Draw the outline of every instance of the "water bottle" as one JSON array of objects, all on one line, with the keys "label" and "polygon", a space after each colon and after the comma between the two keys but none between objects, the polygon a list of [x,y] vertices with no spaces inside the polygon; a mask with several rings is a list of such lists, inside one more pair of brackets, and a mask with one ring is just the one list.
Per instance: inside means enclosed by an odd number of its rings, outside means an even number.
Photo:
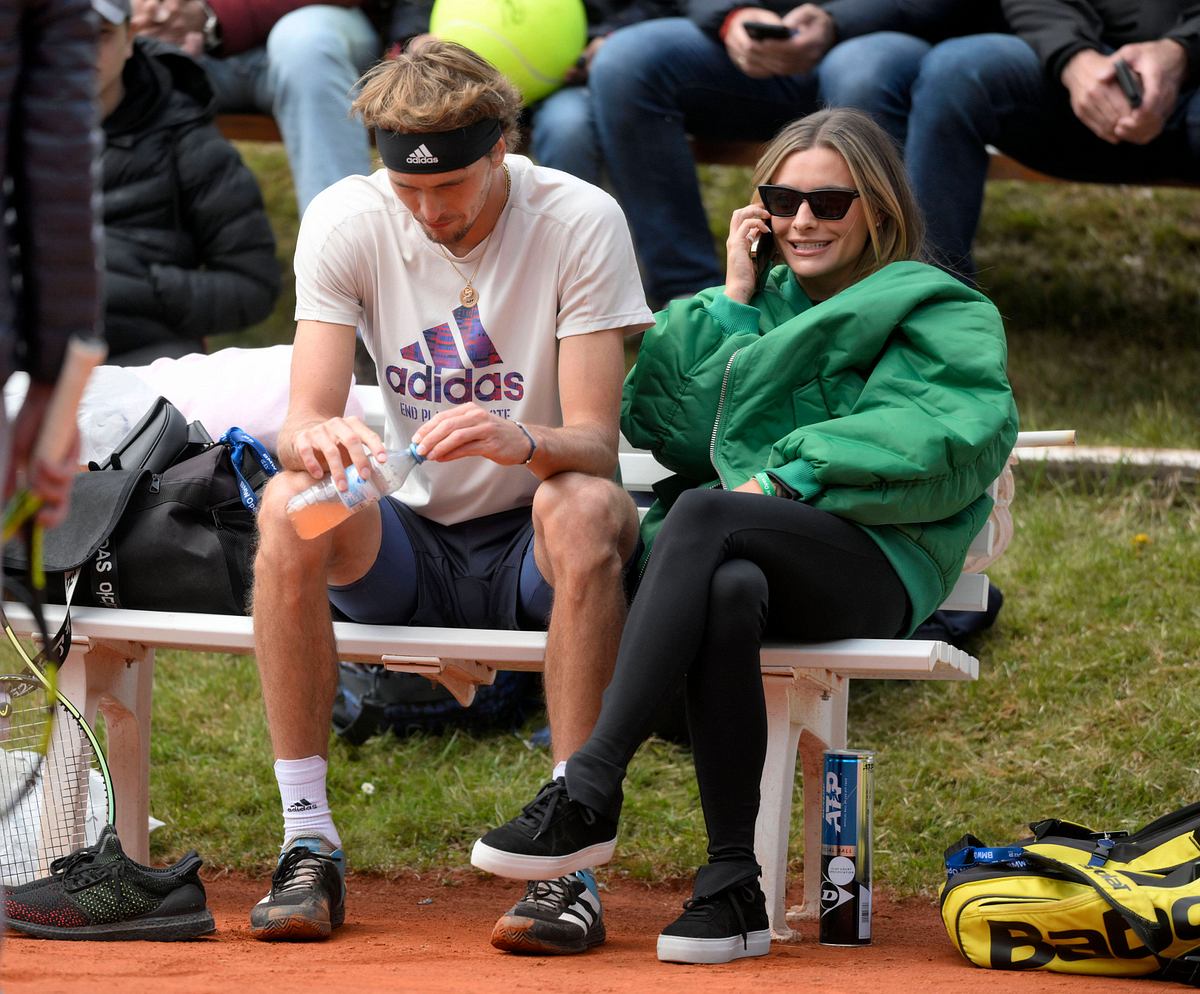
[{"label": "water bottle", "polygon": [[426,460],[418,454],[415,443],[403,450],[388,452],[386,462],[380,463],[370,457],[371,474],[364,480],[352,464],[345,469],[348,486],[345,491],[338,490],[331,475],[292,497],[286,505],[286,513],[302,539],[312,539],[333,528],[352,515],[377,502],[384,496],[399,489],[416,466]]}]

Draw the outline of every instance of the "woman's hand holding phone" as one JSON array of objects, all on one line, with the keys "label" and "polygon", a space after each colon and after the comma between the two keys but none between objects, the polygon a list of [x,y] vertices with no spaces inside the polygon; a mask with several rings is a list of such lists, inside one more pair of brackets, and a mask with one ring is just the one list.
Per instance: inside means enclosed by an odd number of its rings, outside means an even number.
[{"label": "woman's hand holding phone", "polygon": [[752,204],[734,211],[731,218],[730,233],[726,243],[726,270],[725,296],[742,303],[748,303],[756,290],[758,275],[755,252],[765,251],[767,243],[763,240],[770,238],[769,214],[760,204]]}]

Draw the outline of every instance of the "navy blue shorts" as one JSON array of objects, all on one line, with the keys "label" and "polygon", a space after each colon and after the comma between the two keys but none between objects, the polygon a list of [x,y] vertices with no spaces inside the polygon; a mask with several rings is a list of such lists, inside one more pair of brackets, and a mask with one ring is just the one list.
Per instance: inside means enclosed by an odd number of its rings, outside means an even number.
[{"label": "navy blue shorts", "polygon": [[390,496],[381,503],[382,537],[378,557],[365,576],[349,585],[328,587],[330,602],[344,619],[360,623],[464,628],[540,630],[548,626],[553,590],[541,575],[534,558],[534,536],[530,507],[519,508],[451,525],[442,525],[424,518]]}]

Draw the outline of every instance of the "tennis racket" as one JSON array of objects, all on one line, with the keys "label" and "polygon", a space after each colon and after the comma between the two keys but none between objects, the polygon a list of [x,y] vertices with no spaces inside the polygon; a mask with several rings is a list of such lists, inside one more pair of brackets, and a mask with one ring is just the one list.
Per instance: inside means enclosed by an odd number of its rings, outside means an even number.
[{"label": "tennis racket", "polygon": [[[10,592],[29,607],[40,635],[41,651],[32,651],[18,638],[0,607],[4,631],[21,664],[19,672],[0,674],[0,881],[13,887],[48,875],[50,862],[87,844],[89,812],[102,825],[113,821],[115,808],[111,780],[97,736],[72,703],[58,693],[57,675],[70,647],[69,614],[55,637],[49,635],[42,609],[45,580],[41,570],[41,528],[35,521],[40,502],[27,490],[15,495],[4,515],[4,540],[22,532],[29,547],[30,576],[28,586],[10,578],[6,584]],[[78,402],[92,368],[104,358],[103,345],[73,339],[35,448],[35,459],[61,460],[71,449]]]}]

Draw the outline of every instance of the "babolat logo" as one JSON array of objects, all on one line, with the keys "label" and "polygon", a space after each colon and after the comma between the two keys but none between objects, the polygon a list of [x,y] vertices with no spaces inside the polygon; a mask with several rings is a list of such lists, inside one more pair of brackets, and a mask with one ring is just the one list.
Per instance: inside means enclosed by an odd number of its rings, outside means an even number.
[{"label": "babolat logo", "polygon": [[[991,967],[996,969],[1027,970],[1045,967],[1057,957],[1062,962],[1108,959],[1137,960],[1152,956],[1152,950],[1142,943],[1120,912],[1111,908],[1101,916],[1103,931],[1092,929],[1068,929],[1043,932],[1035,924],[1019,921],[989,921]],[[1200,941],[1200,921],[1194,920],[1192,909],[1200,904],[1200,895],[1177,899],[1171,907],[1169,915],[1161,908],[1155,908],[1158,930],[1172,930],[1176,939],[1182,942]]]},{"label": "babolat logo", "polygon": [[435,164],[439,162],[439,158],[432,153],[423,142],[407,156],[406,162],[410,164]]},{"label": "babolat logo", "polygon": [[422,368],[412,369],[397,365],[387,365],[385,372],[386,382],[395,393],[412,399],[436,403],[462,404],[473,401],[488,405],[499,400],[520,401],[524,396],[523,376],[518,371],[479,373],[481,369],[501,364],[503,360],[481,324],[477,306],[455,308],[453,313],[466,355],[465,360],[447,323],[422,330],[423,343],[418,340],[401,349],[401,358],[424,364]]}]

